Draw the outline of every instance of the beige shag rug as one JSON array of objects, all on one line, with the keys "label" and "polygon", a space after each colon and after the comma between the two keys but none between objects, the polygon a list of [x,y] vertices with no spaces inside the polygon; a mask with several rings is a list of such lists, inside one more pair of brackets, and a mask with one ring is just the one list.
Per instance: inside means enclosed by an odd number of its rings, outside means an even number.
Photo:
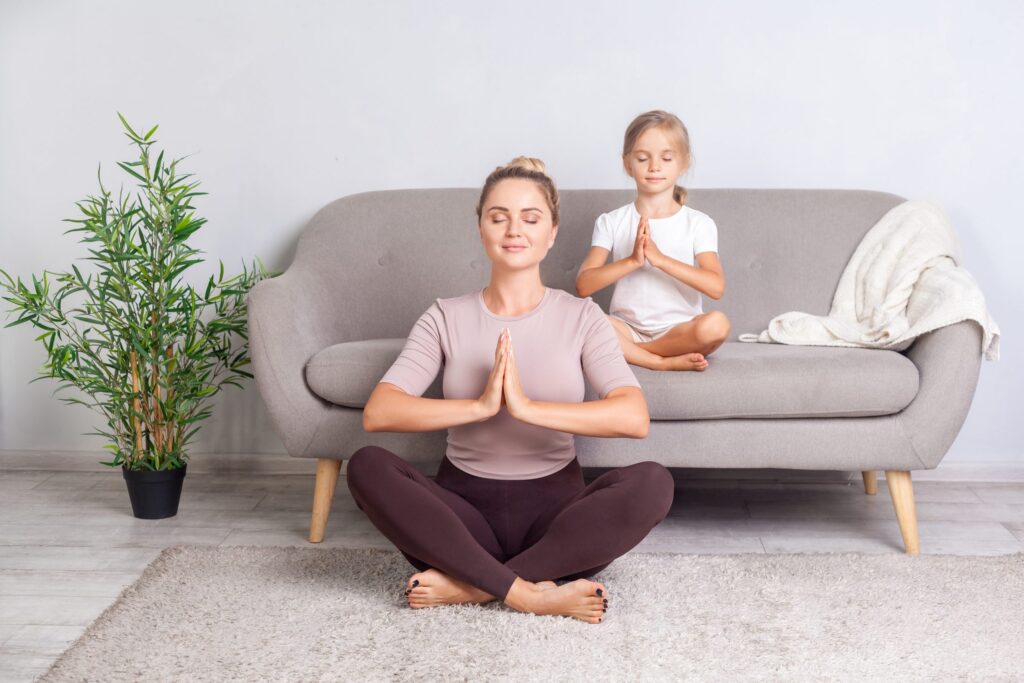
[{"label": "beige shag rug", "polygon": [[339,548],[177,546],[166,549],[41,677],[42,681],[356,681],[401,680],[457,681],[744,680],[1020,680],[1024,673],[1024,554],[990,557],[835,554],[803,555],[700,555],[632,553],[617,560],[597,577],[608,586],[611,604],[603,623],[591,625],[570,618],[521,614],[499,603],[414,610],[405,606],[404,581],[415,571],[396,550]]}]

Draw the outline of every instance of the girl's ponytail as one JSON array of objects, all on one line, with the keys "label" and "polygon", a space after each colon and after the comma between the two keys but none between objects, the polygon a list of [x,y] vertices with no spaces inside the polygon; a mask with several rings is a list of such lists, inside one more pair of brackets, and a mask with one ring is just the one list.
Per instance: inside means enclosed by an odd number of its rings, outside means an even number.
[{"label": "girl's ponytail", "polygon": [[681,205],[685,205],[688,193],[685,187],[678,185],[674,186],[673,196],[674,200]]}]

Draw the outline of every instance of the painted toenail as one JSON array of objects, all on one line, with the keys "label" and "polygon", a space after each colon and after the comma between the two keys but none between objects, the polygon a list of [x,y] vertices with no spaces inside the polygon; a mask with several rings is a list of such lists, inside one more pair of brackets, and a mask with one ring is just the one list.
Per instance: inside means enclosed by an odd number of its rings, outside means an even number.
[{"label": "painted toenail", "polygon": [[599,588],[596,592],[598,596],[602,596],[603,594],[603,590]]},{"label": "painted toenail", "polygon": [[414,587],[418,586],[419,582],[418,580],[414,580],[414,581],[412,585]]}]

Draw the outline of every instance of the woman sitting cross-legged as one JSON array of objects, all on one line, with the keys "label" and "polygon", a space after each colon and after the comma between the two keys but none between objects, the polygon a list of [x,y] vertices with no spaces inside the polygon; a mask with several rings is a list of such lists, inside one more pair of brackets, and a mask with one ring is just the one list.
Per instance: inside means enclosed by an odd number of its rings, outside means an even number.
[{"label": "woman sitting cross-legged", "polygon": [[[539,266],[554,242],[558,227],[558,193],[539,160],[520,157],[488,176],[477,207],[480,239],[491,262],[490,284],[462,297],[436,300],[415,324],[400,355],[373,391],[364,409],[364,430],[406,432],[448,429],[447,451],[433,480],[392,452],[376,446],[361,447],[349,460],[346,479],[354,499],[371,521],[418,570],[405,585],[409,606],[416,608],[500,600],[517,611],[568,616],[598,624],[609,604],[608,587],[590,578],[635,546],[669,513],[674,491],[673,477],[663,465],[649,461],[609,470],[587,486],[574,447],[573,435],[645,438],[650,424],[645,398],[622,353],[615,330],[596,302],[543,286]],[[444,399],[421,397],[443,367]],[[585,378],[601,399],[584,402]]]}]

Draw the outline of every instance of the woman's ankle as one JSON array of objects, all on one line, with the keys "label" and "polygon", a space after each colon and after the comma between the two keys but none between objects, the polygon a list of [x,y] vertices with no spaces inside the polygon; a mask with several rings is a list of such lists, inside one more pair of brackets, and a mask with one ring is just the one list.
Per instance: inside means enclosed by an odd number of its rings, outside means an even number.
[{"label": "woman's ankle", "polygon": [[517,576],[505,597],[504,603],[510,607],[519,611],[530,611],[529,609],[532,604],[532,598],[539,590],[535,584]]}]

